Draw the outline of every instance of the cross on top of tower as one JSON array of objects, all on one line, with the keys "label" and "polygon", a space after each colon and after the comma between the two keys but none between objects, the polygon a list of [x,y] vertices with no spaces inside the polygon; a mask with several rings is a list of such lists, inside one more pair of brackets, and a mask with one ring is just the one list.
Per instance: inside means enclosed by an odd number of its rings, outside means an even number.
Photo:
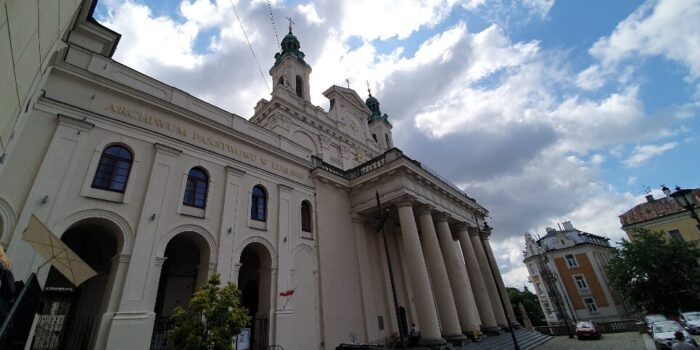
[{"label": "cross on top of tower", "polygon": [[370,85],[368,81],[368,80],[366,81],[368,92],[370,97],[372,96],[371,93]]},{"label": "cross on top of tower", "polygon": [[347,85],[348,90],[350,87],[351,80],[350,82],[349,78],[346,78],[345,81]]},{"label": "cross on top of tower", "polygon": [[289,33],[292,33],[292,25],[296,24],[295,21],[294,23],[291,17],[286,17],[289,23]]}]

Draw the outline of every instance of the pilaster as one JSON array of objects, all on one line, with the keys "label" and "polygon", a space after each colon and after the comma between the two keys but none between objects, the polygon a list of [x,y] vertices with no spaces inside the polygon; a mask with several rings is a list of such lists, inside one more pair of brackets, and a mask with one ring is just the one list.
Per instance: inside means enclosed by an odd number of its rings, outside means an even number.
[{"label": "pilaster", "polygon": [[233,268],[234,260],[238,257],[233,257],[234,244],[238,231],[236,223],[242,221],[238,220],[239,208],[238,202],[240,185],[245,172],[244,171],[226,166],[226,174],[224,199],[224,203],[220,221],[221,223],[220,227],[218,261],[217,266],[221,277],[222,284],[229,282],[238,282],[233,277]]},{"label": "pilaster", "polygon": [[479,229],[474,227],[469,229],[469,234],[472,245],[486,288],[491,303],[491,307],[494,312],[495,319],[499,327],[507,327],[507,319],[499,297],[497,287],[488,263],[486,254],[483,248]]}]

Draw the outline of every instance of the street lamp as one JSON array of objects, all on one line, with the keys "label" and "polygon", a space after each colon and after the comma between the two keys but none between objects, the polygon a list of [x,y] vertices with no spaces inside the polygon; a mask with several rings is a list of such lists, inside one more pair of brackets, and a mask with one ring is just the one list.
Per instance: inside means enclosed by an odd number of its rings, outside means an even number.
[{"label": "street lamp", "polygon": [[694,218],[700,226],[700,219],[695,211],[694,207],[695,207],[694,199],[692,194],[693,190],[691,189],[682,189],[676,185],[675,191],[669,195],[675,200],[676,204],[690,212],[690,216]]}]

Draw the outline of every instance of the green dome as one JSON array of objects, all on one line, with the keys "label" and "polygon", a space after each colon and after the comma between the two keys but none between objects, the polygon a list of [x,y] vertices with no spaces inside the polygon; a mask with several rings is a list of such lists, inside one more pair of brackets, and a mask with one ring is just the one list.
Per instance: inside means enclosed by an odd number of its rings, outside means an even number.
[{"label": "green dome", "polygon": [[296,58],[302,62],[302,63],[306,64],[304,60],[305,55],[300,49],[300,43],[296,36],[292,34],[291,27],[289,32],[283,39],[281,43],[281,52],[275,53],[275,65],[277,65],[285,55],[290,55]]},{"label": "green dome", "polygon": [[388,117],[386,114],[382,114],[380,108],[380,103],[376,98],[372,96],[370,92],[368,97],[365,102],[366,106],[369,108],[372,113],[368,117],[369,124],[377,120],[382,120],[388,123]]}]

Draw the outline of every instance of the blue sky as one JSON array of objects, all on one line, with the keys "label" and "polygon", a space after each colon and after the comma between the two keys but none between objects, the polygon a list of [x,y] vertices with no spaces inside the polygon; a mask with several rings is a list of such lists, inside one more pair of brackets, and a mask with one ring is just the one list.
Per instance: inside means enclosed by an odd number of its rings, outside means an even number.
[{"label": "blue sky", "polygon": [[277,1],[188,0],[182,1],[100,0],[94,17],[123,36],[114,58],[127,65],[248,119],[257,100],[270,97],[232,9],[234,4],[266,78],[278,45],[270,19],[271,8],[279,39],[287,33],[286,15],[295,20],[294,30],[312,67],[311,100],[324,108],[329,104],[320,93],[333,84],[343,85],[346,77],[361,96],[366,96],[366,80],[393,123],[395,144],[442,174],[490,209],[494,248],[508,284],[523,285],[526,272],[520,261],[524,232],[543,233],[544,228],[570,219],[577,228],[618,240],[623,236],[617,216],[642,201],[647,187],[658,197],[660,186],[698,187],[700,160],[699,122],[700,98],[700,1],[676,0],[639,1],[476,0],[376,1]]}]

